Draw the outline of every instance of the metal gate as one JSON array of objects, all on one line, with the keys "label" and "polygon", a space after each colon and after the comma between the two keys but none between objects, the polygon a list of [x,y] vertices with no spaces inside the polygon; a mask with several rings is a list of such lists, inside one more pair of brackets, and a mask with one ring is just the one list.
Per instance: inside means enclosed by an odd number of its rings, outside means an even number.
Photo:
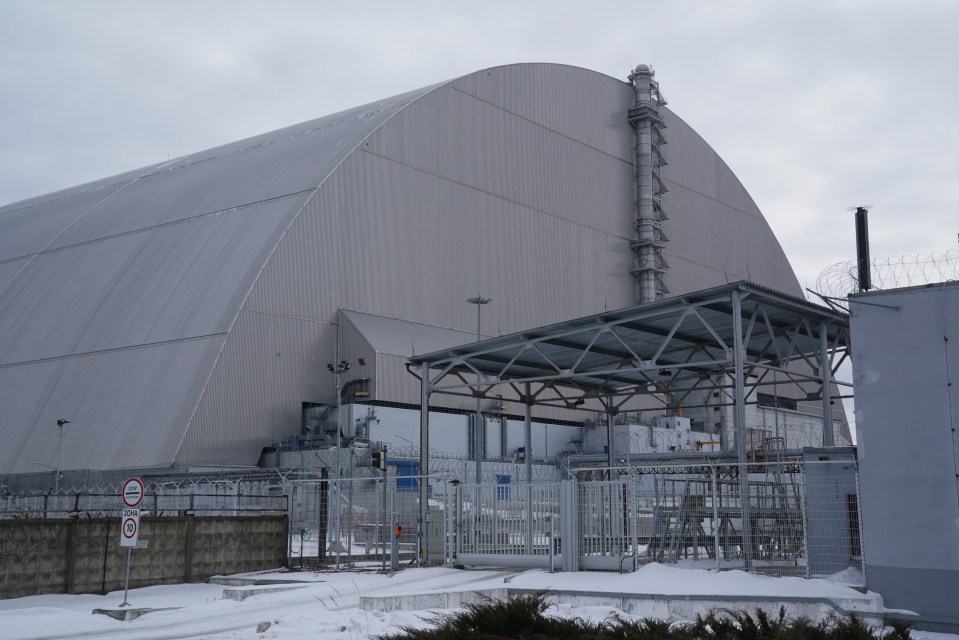
[{"label": "metal gate", "polygon": [[571,483],[541,483],[537,484],[481,485],[460,485],[452,496],[450,510],[452,524],[448,528],[455,553],[453,563],[461,565],[496,564],[502,566],[549,568],[562,568],[562,550],[560,543],[563,521],[561,517],[564,492],[569,490]]},{"label": "metal gate", "polygon": [[863,582],[857,481],[854,462],[822,463],[791,461],[747,465],[747,497],[743,500],[739,465],[678,465],[577,471],[578,478],[551,483],[500,485],[460,485],[447,501],[447,562],[458,565],[527,567],[569,571],[581,570],[630,571],[650,562],[673,563],[695,568],[739,569],[770,575],[820,576],[828,574],[845,582]]}]

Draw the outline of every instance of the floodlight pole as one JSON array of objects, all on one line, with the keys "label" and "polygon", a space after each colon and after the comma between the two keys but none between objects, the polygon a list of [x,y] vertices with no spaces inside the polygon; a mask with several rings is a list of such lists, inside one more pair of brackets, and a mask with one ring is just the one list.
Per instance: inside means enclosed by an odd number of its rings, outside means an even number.
[{"label": "floodlight pole", "polygon": [[328,370],[335,376],[336,398],[336,448],[335,471],[335,495],[334,526],[335,544],[334,553],[336,570],[340,569],[340,531],[341,489],[340,485],[341,481],[341,434],[342,430],[341,409],[341,375],[351,368],[351,363],[346,360],[341,360],[335,365],[331,363],[327,364]]},{"label": "floodlight pole", "polygon": [[55,469],[55,481],[54,494],[58,493],[60,473],[61,457],[61,451],[62,431],[64,426],[70,423],[70,421],[62,418],[57,420],[57,461]]},{"label": "floodlight pole", "polygon": [[[474,392],[477,394],[476,403],[476,414],[475,418],[473,439],[475,464],[475,481],[477,485],[482,484],[482,473],[481,469],[482,451],[485,450],[485,442],[484,433],[485,429],[481,428],[481,422],[485,427],[485,421],[482,414],[481,398],[479,395],[479,378],[477,375],[477,385]],[[477,342],[481,341],[481,306],[487,304],[492,300],[478,295],[466,300],[469,304],[476,304],[477,314]]]},{"label": "floodlight pole", "polygon": [[419,509],[416,534],[417,538],[416,566],[421,567],[423,551],[426,547],[425,532],[428,517],[429,477],[429,404],[430,388],[429,367],[428,363],[424,362],[420,366],[421,385],[420,438],[420,477],[418,483]]},{"label": "floodlight pole", "polygon": [[388,520],[388,468],[385,459],[387,455],[387,448],[384,446],[381,450],[381,462],[383,478],[383,510],[382,514],[383,518],[382,534],[382,563],[381,568],[384,573],[386,570],[386,549],[389,538],[389,534],[390,526]]}]

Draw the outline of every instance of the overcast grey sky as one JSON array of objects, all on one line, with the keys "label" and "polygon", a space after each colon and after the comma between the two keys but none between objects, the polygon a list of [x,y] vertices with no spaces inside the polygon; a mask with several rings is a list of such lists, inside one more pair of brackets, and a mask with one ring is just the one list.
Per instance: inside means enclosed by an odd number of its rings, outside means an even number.
[{"label": "overcast grey sky", "polygon": [[495,65],[523,62],[561,62],[623,78],[640,62],[652,63],[669,105],[712,145],[743,182],[775,230],[803,285],[812,287],[824,266],[855,257],[851,204],[874,204],[870,219],[873,257],[939,251],[957,248],[959,185],[959,84],[954,66],[959,62],[959,2],[927,0],[901,2],[843,0],[815,1],[529,2],[360,2],[209,0],[140,2],[133,0],[0,0],[0,205],[264,132]]}]

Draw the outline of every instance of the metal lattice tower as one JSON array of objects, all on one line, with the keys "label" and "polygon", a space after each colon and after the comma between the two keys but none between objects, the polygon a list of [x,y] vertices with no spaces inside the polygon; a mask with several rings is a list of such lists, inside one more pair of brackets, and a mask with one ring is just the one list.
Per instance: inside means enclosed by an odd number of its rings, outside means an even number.
[{"label": "metal lattice tower", "polygon": [[635,205],[636,213],[634,237],[630,245],[634,255],[632,273],[636,279],[636,301],[642,303],[662,299],[669,291],[664,282],[664,274],[669,267],[663,251],[668,239],[663,230],[663,222],[667,219],[661,199],[667,190],[660,176],[660,169],[667,164],[660,149],[666,142],[663,132],[666,126],[659,114],[659,109],[667,103],[660,93],[658,84],[654,79],[654,73],[648,65],[640,64],[627,78],[634,89],[634,105],[628,112],[628,120],[634,131],[635,167]]}]

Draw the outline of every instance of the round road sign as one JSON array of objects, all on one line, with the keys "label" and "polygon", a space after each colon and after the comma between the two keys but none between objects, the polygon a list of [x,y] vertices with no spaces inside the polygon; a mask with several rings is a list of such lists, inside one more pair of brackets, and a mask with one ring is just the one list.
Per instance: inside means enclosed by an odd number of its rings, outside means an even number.
[{"label": "round road sign", "polygon": [[142,481],[138,478],[132,477],[125,482],[122,489],[122,498],[124,505],[130,508],[136,508],[140,503],[143,497],[144,489]]},{"label": "round road sign", "polygon": [[121,534],[124,540],[133,540],[137,539],[138,522],[138,518],[132,517],[127,517],[122,520]]}]

